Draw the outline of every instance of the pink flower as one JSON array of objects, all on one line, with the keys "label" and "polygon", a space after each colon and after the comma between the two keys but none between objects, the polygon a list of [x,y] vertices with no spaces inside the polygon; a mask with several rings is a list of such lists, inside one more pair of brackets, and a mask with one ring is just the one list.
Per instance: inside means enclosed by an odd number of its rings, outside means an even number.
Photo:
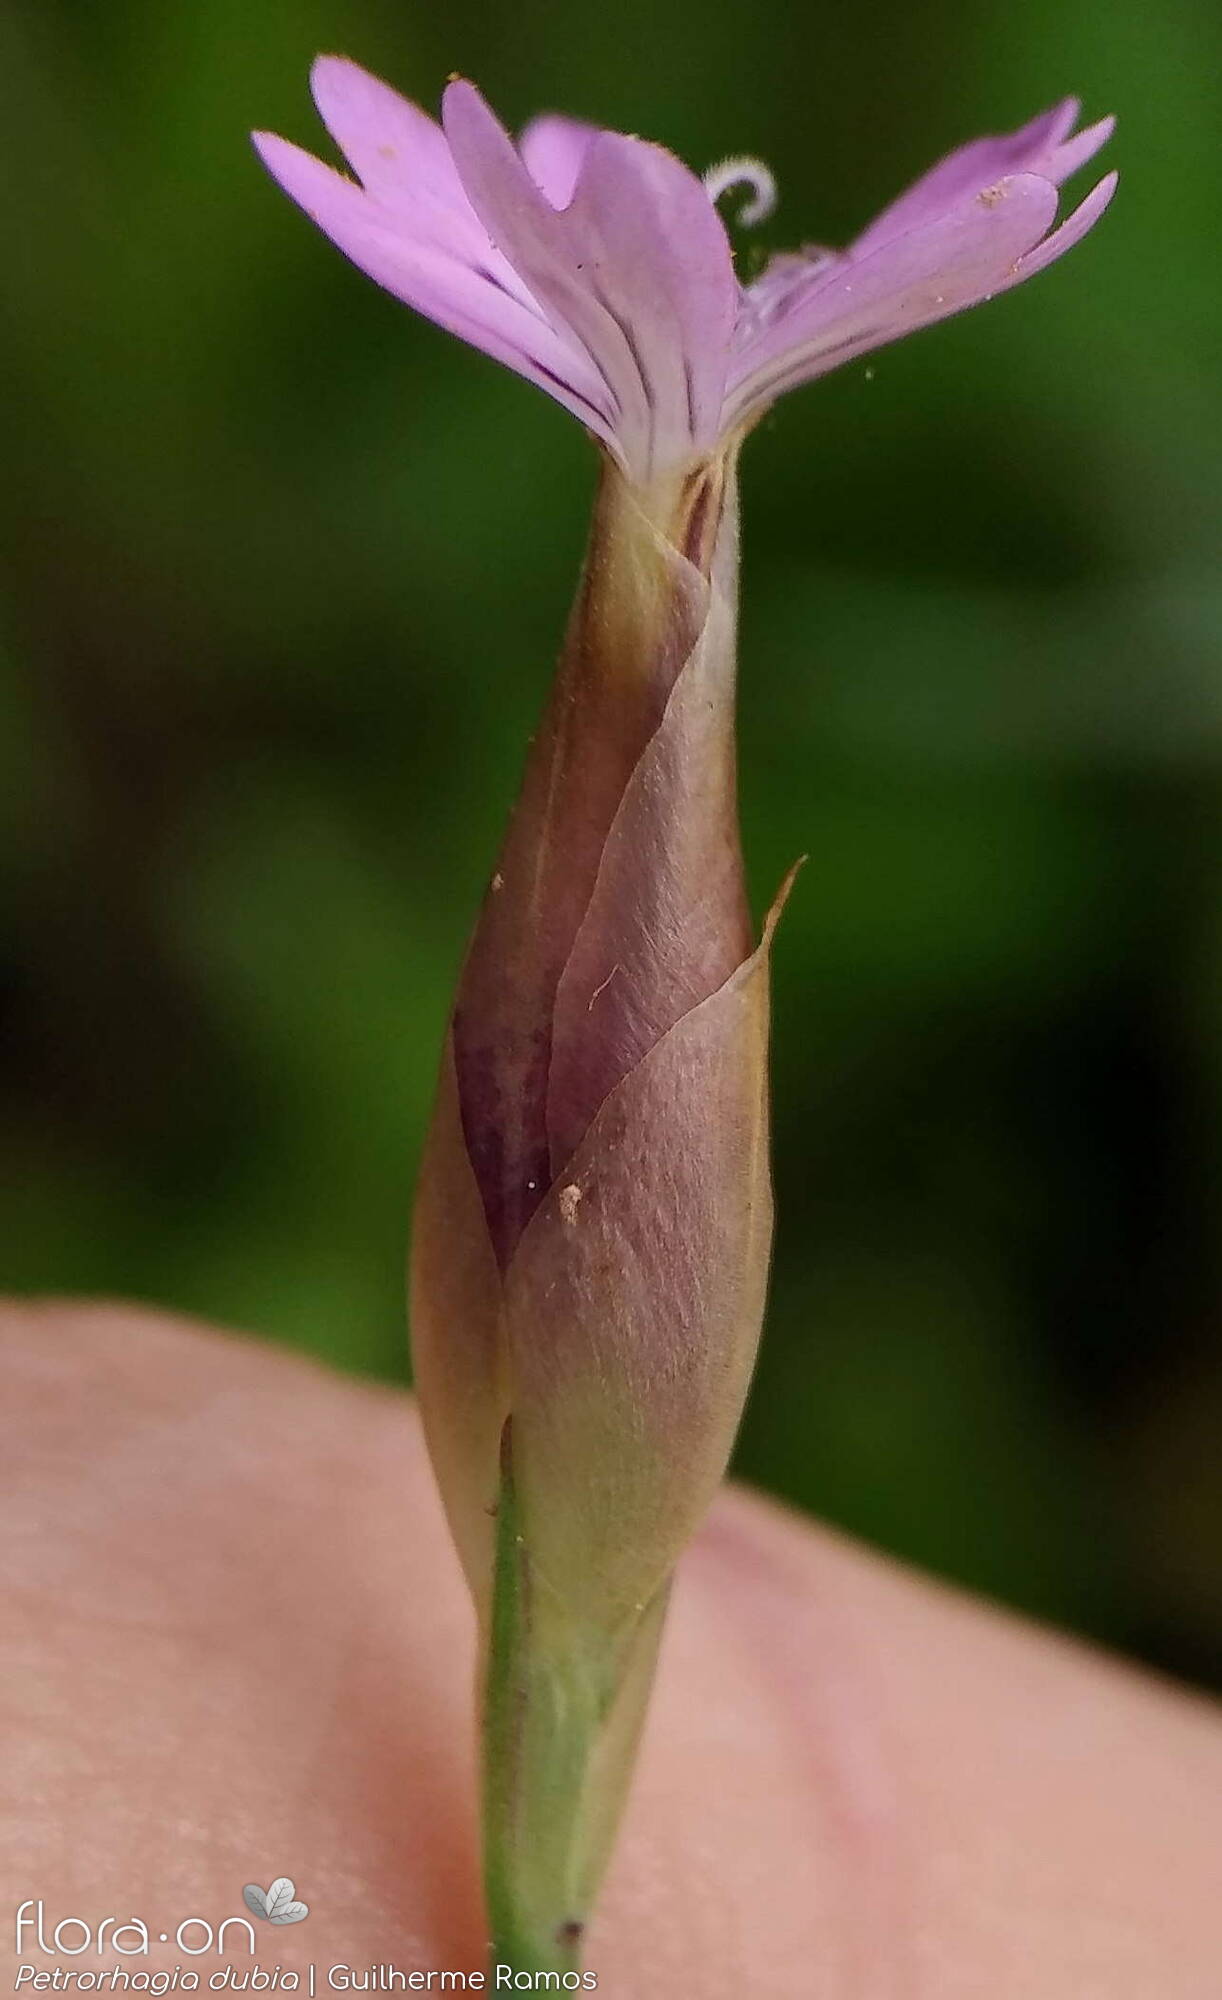
[{"label": "pink flower", "polygon": [[552,116],[534,121],[517,148],[468,82],[449,86],[441,126],[351,63],[324,57],[313,70],[316,102],[360,185],[277,137],[256,141],[272,174],[352,260],[398,297],[537,383],[583,421],[604,449],[586,561],[550,698],[459,978],[415,1205],[411,1291],[414,1378],[439,1487],[481,1620],[485,1888],[498,1963],[571,1975],[624,1800],[674,1568],[727,1465],[760,1335],[771,1241],[767,1068],[769,949],[783,891],[758,938],[750,915],[737,818],[734,732],[738,448],[744,434],[787,388],[1020,281],[1076,243],[1109,201],[1111,175],[1057,228],[1058,185],[1105,142],[1110,119],[1075,136],[1072,99],[1008,138],[978,140],[935,167],[846,250],[780,255],[742,286],[717,203],[737,184],[751,189],[740,224],[767,213],[775,189],[760,162],[728,159],[701,180],[661,147]]},{"label": "pink flower", "polygon": [[472,84],[455,80],[445,92],[441,124],[345,58],[321,57],[313,67],[313,91],[322,119],[359,179],[359,185],[282,138],[255,134],[261,157],[280,184],[356,264],[396,297],[541,386],[580,419],[635,481],[643,484],[713,452],[721,440],[750,428],[781,394],[863,353],[1002,292],[1044,268],[1079,241],[1108,205],[1118,176],[1109,173],[1057,227],[1059,185],[1096,153],[1113,130],[1111,117],[1074,133],[1080,106],[1072,97],[1006,137],[979,139],[949,155],[880,215],[847,249],[778,254],[750,284],[740,284],[716,200],[739,181],[755,188],[742,220],[756,219],[771,206],[772,179],[757,161],[730,161],[701,179],[661,146],[555,116],[534,119],[516,147]]}]

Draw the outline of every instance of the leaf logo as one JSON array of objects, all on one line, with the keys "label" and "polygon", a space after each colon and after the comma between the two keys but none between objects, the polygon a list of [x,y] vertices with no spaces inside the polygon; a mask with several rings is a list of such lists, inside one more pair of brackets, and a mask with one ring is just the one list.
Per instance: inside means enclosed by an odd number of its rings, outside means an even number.
[{"label": "leaf logo", "polygon": [[243,1900],[249,1910],[257,1917],[277,1926],[291,1925],[304,1920],[309,1913],[309,1905],[295,1899],[295,1884],[289,1877],[281,1877],[274,1880],[266,1891],[253,1882],[243,1888]]}]

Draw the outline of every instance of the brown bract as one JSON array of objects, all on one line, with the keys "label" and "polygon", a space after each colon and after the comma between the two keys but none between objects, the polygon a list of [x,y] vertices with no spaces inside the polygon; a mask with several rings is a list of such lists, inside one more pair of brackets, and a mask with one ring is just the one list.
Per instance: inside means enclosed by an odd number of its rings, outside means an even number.
[{"label": "brown bract", "polygon": [[507,1268],[523,1229],[610,1091],[685,1012],[717,990],[752,950],[736,815],[733,726],[737,521],[732,462],[714,461],[657,493],[632,489],[609,462],[604,465],[583,575],[550,700],[532,750],[489,895],[474,932],[456,998],[452,1034],[464,1134],[499,1264]]},{"label": "brown bract", "polygon": [[762,1314],[771,1225],[766,1096],[768,938],[756,948],[747,907],[735,803],[734,672],[737,513],[732,453],[648,494],[604,468],[586,564],[556,681],[460,982],[416,1208],[412,1312],[417,1380],[442,1491],[478,1603],[486,1603],[503,1428],[510,1417],[517,1497],[535,1576],[608,1633],[633,1620],[661,1587],[722,1473],[742,1405]]},{"label": "brown bract", "polygon": [[529,1967],[572,1967],[611,1846],[649,1693],[672,1569],[725,1472],[762,1324],[772,1219],[767,1140],[768,952],[773,920],[755,947],[744,887],[735,798],[734,643],[737,536],[733,452],[647,492],[605,467],[584,572],[553,692],[460,981],[416,1207],[412,1291],[413,1348],[426,1437],[484,1630],[484,1831],[489,1914],[498,1948]]}]

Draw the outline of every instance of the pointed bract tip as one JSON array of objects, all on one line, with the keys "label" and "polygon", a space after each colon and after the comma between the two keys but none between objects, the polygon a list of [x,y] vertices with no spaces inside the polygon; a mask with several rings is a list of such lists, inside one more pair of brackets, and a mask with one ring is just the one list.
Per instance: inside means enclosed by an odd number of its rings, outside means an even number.
[{"label": "pointed bract tip", "polygon": [[763,922],[760,948],[765,951],[770,948],[775,932],[786,907],[799,875],[809,860],[809,855],[801,854],[791,865],[778,888]]}]

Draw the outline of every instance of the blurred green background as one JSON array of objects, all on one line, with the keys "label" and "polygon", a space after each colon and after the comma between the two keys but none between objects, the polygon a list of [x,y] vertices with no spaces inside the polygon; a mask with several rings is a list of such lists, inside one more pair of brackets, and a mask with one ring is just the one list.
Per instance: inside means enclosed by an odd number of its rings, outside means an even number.
[{"label": "blurred green background", "polygon": [[1222,609],[1217,138],[1222,19],[1209,0],[910,5],[904,0],[592,6],[332,0],[9,0],[0,27],[5,583],[1,649],[4,1278],[10,1287],[125,1294],[212,1316],[378,1376],[406,1374],[400,1273],[409,1197],[450,990],[557,647],[582,547],[593,457],[573,422],[530,388],[411,317],[346,265],[262,176],[245,135],[257,123],[326,149],[305,88],[312,53],[340,49],[433,105],[449,70],[474,74],[510,121],[553,106],[665,140],[699,166],[739,149],[766,156],[783,189],[768,241],[841,240],[950,144],[1018,123],[1069,89],[1120,115],[1118,203],[1088,244],[1034,285],[810,387],[778,411],[747,452],[741,776],[747,845],[761,903],[796,853],[810,853],[776,950],[777,1259],[771,1319],[738,1460],[742,1474],[948,1575],[1207,1679],[1222,1679],[1222,1254]]}]

